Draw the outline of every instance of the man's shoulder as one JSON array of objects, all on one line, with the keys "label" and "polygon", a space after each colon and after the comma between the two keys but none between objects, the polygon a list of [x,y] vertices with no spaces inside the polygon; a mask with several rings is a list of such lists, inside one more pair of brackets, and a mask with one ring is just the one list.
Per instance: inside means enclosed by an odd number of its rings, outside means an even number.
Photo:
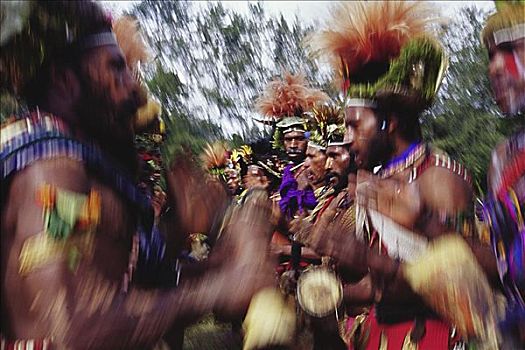
[{"label": "man's shoulder", "polygon": [[[465,208],[469,207],[472,200],[472,186],[466,177],[452,168],[445,166],[437,166],[433,165],[426,169],[416,180],[421,194],[426,206],[431,207],[455,210],[459,208]],[[460,163],[455,163],[458,168]],[[448,163],[449,158],[445,161]]]},{"label": "man's shoulder", "polygon": [[48,184],[76,192],[84,192],[89,191],[91,184],[90,178],[87,172],[83,162],[65,157],[51,159],[39,160],[22,170],[14,174],[10,186],[16,186],[16,192],[32,191],[43,184]]},{"label": "man's shoulder", "polygon": [[470,188],[471,186],[471,176],[469,171],[465,165],[460,161],[455,159],[442,150],[436,148],[432,148],[430,153],[419,167],[417,177],[417,181],[425,183],[430,182],[436,185],[448,183],[452,183],[461,184]]}]

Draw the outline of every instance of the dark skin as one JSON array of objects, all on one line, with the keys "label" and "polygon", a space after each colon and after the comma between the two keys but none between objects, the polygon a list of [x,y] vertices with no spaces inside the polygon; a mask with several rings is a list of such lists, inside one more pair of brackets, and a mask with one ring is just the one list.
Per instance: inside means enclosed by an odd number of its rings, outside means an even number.
[{"label": "dark skin", "polygon": [[[53,338],[53,346],[59,348],[86,349],[145,348],[151,346],[174,324],[180,324],[214,310],[224,314],[235,314],[243,312],[252,296],[259,288],[272,284],[272,262],[266,262],[266,249],[271,235],[270,204],[265,196],[250,197],[248,204],[233,216],[231,225],[226,229],[215,259],[222,261],[221,252],[228,251],[226,263],[217,264],[215,269],[186,278],[176,290],[146,290],[132,284],[127,293],[121,292],[123,275],[127,268],[132,236],[135,229],[136,214],[115,190],[100,182],[94,174],[88,173],[82,163],[69,159],[39,160],[14,176],[7,191],[2,211],[2,272],[3,334],[12,339],[26,339]],[[42,208],[35,200],[35,194],[43,183],[79,193],[98,192],[101,198],[101,220],[95,231],[93,258],[81,258],[77,271],[72,271],[61,254],[54,254],[52,260],[38,267],[25,276],[19,274],[19,254],[22,246],[27,239],[43,231]],[[116,142],[132,137],[131,118],[135,110],[128,105],[121,108],[112,121],[103,121],[105,114],[90,116],[101,119],[98,128],[115,127],[120,130],[106,130],[99,135],[95,131],[98,123],[91,121],[88,128],[77,112],[80,96],[87,93],[76,72],[68,68],[57,67],[52,71],[50,88],[41,109],[63,117],[79,137],[89,139],[98,135],[96,141],[103,148],[111,141],[105,136],[113,133]],[[95,78],[114,105],[132,100],[136,85],[129,72],[118,63],[124,57],[117,46],[105,46],[89,50],[80,63],[86,72],[98,69],[101,75]],[[168,190],[168,201],[174,205],[173,213],[179,223],[178,229],[208,228],[221,196],[201,182],[195,188],[189,182]],[[191,197],[191,192],[203,200],[197,211],[192,200],[182,201]],[[172,169],[168,182],[180,177],[176,169]],[[188,175],[188,166],[181,166],[183,177]],[[215,204],[200,195],[208,192]],[[127,110],[131,115],[120,115]],[[106,101],[100,101],[99,109]],[[191,212],[200,214],[192,217]]]},{"label": "dark skin", "polygon": [[247,170],[247,172],[243,179],[243,186],[248,189],[259,187],[265,189],[267,189],[269,185],[269,181],[266,175],[263,170],[258,166],[254,165],[250,165]]},{"label": "dark skin", "polygon": [[325,151],[314,146],[308,145],[306,152],[306,156],[305,161],[303,166],[303,170],[308,180],[308,185],[315,189],[319,188],[323,185],[323,181],[326,173],[325,169],[326,159],[326,155]]},{"label": "dark skin", "polygon": [[[290,223],[290,231],[298,235],[297,239],[301,242],[310,246],[302,248],[302,257],[313,259],[318,259],[319,255],[314,252],[311,247],[321,252],[325,243],[323,235],[332,222],[321,219],[326,215],[323,214],[320,220],[315,223],[306,222],[304,215],[294,220]],[[353,197],[353,193],[355,189],[355,174],[348,175],[349,168],[351,163],[351,157],[347,146],[340,146],[332,145],[327,147],[326,152],[326,161],[324,165],[325,172],[329,176],[324,180],[329,181],[331,186],[336,186],[340,184],[346,184],[348,181],[342,177],[348,177],[353,180],[347,189],[351,191],[351,197]],[[338,204],[345,194],[346,190],[338,194],[330,203],[326,211],[333,214],[330,218],[334,217]],[[287,250],[281,250],[289,255],[291,253],[289,246],[286,246]],[[353,274],[352,270],[349,274]]]},{"label": "dark skin", "polygon": [[[384,130],[380,130],[382,123],[375,115],[372,109],[360,107],[351,107],[346,110],[347,141],[351,143],[351,150],[356,154],[356,163],[362,170],[358,172],[357,187],[357,199],[360,203],[385,215],[416,233],[431,238],[449,232],[436,222],[435,218],[427,220],[428,215],[440,210],[452,213],[469,210],[472,202],[470,186],[458,176],[446,169],[434,167],[429,168],[412,183],[408,183],[409,173],[408,169],[386,179],[380,179],[369,172],[375,166],[403,153],[414,140],[406,139],[398,129],[398,119],[391,115],[386,124]],[[396,261],[385,255],[379,255],[376,249],[369,249],[352,235],[343,234],[340,229],[335,228],[326,234],[334,237],[323,242],[320,253],[336,258],[340,264],[355,271],[356,275],[368,276],[369,267],[371,272],[369,276],[374,283],[362,283],[356,286],[360,290],[352,291],[350,286],[345,292],[349,295],[354,295],[361,300],[355,300],[357,304],[371,302],[380,298],[395,303],[412,302],[418,298],[408,286]],[[497,272],[494,258],[491,249],[476,242],[469,242],[480,264],[491,281],[497,281]],[[374,290],[374,284],[378,279],[386,284],[384,291]],[[330,220],[328,213],[323,215],[323,219]],[[363,287],[369,288],[368,293],[363,292]],[[391,150],[384,153],[380,150]]]},{"label": "dark skin", "polygon": [[525,77],[523,73],[514,74],[509,71],[509,62],[516,60],[515,64],[519,64],[525,68],[525,38],[509,42],[502,43],[497,46],[490,42],[488,49],[489,57],[488,75],[496,102],[501,110],[506,115],[513,115],[519,112],[525,111]]},{"label": "dark skin", "polygon": [[236,169],[229,169],[225,170],[227,181],[227,183],[226,184],[230,195],[236,195],[239,191],[240,193],[241,185],[241,181],[239,173]]},{"label": "dark skin", "polygon": [[284,147],[287,154],[290,160],[296,164],[300,163],[304,159],[307,146],[307,141],[305,137],[304,132],[296,131],[289,131],[284,136]]},{"label": "dark skin", "polygon": [[326,154],[326,159],[325,170],[327,175],[327,180],[331,186],[337,187],[341,184],[346,183],[345,180],[348,174],[348,170],[350,166],[351,161],[351,157],[347,146],[338,146],[332,145],[327,147]]}]

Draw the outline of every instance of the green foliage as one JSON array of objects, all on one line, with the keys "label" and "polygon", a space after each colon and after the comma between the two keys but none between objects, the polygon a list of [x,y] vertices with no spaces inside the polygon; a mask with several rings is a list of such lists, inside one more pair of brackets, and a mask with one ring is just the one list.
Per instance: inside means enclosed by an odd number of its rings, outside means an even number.
[{"label": "green foliage", "polygon": [[[300,71],[305,73],[311,81],[317,81],[328,86],[328,76],[321,74],[316,63],[307,57],[301,41],[313,28],[304,25],[297,19],[291,24],[282,17],[278,18],[265,15],[262,3],[249,4],[248,14],[240,14],[226,8],[219,2],[163,2],[144,0],[131,11],[139,20],[156,55],[158,73],[150,70],[149,75],[156,80],[148,84],[154,94],[160,93],[161,102],[169,112],[177,109],[187,115],[189,119],[198,118],[222,125],[226,137],[235,132],[246,141],[258,139],[264,135],[263,127],[251,120],[255,116],[254,102],[269,80],[286,70],[296,73]],[[164,80],[168,74],[176,76],[179,82],[173,82],[173,76],[168,79],[176,88],[170,87]],[[176,90],[183,85],[182,91]]]},{"label": "green foliage", "polygon": [[[178,1],[164,2],[144,0],[131,11],[138,17],[156,56],[156,65],[146,72],[150,89],[162,102],[169,136],[166,144],[165,157],[184,146],[197,152],[207,140],[229,138],[233,147],[270,135],[271,129],[264,130],[252,121],[255,99],[269,80],[283,71],[304,72],[310,81],[315,82],[333,98],[339,93],[324,71],[320,70],[316,62],[307,57],[301,42],[313,28],[300,22],[296,17],[294,22],[267,15],[261,3],[251,3],[247,14],[235,13],[217,2],[211,3]],[[454,18],[450,25],[442,29],[441,42],[445,45],[450,64],[441,89],[431,110],[421,117],[424,137],[462,162],[471,170],[477,188],[485,189],[486,175],[491,149],[516,129],[517,123],[504,121],[493,101],[487,76],[488,56],[479,39],[486,14],[474,8],[464,8]],[[356,92],[363,98],[372,92],[373,85]],[[439,59],[437,53],[432,59]],[[428,94],[432,88],[426,87]]]},{"label": "green foliage", "polygon": [[367,83],[351,85],[347,94],[351,98],[373,99],[378,90],[385,90],[404,93],[409,93],[414,92],[422,98],[426,105],[429,105],[435,95],[436,82],[444,59],[442,50],[432,38],[421,37],[413,40],[406,44],[402,49],[398,58],[392,61],[388,73],[373,84]]},{"label": "green foliage", "polygon": [[276,129],[273,135],[272,146],[275,149],[284,150],[284,143],[283,138],[284,136],[281,128],[276,128]]},{"label": "green foliage", "polygon": [[[391,67],[387,76],[378,82],[378,87],[393,86],[401,86],[404,88],[417,90],[421,94],[423,99],[428,103],[432,100],[435,94],[437,78],[444,59],[441,48],[430,38],[421,37],[413,40],[403,47],[399,57],[391,63]],[[414,67],[418,67],[419,62],[422,64],[421,70],[419,78],[415,79],[418,72],[414,72]]]},{"label": "green foliage", "polygon": [[166,127],[168,136],[165,141],[162,151],[163,160],[165,164],[170,164],[172,159],[177,155],[188,152],[194,155],[201,153],[207,143],[212,142],[221,138],[222,134],[220,127],[215,124],[205,120],[195,119],[191,119],[185,116],[174,117],[169,118]]},{"label": "green foliage", "polygon": [[147,82],[148,87],[152,93],[160,102],[162,106],[169,114],[172,112],[180,113],[184,110],[184,106],[182,102],[182,98],[187,98],[188,96],[186,88],[182,83],[178,75],[170,71],[165,70],[158,62],[154,74]]}]

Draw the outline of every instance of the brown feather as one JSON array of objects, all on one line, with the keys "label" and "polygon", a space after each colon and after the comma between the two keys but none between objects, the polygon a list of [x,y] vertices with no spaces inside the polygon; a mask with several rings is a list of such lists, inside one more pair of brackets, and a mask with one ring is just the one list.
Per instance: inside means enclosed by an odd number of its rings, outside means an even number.
[{"label": "brown feather", "polygon": [[150,56],[148,50],[148,48],[138,28],[138,22],[127,16],[122,16],[113,22],[113,30],[116,36],[119,45],[126,59],[128,67],[133,71],[137,69],[139,61],[143,63],[148,61]]},{"label": "brown feather", "polygon": [[339,3],[331,9],[331,17],[325,29],[307,38],[307,46],[314,57],[326,56],[334,69],[341,74],[346,67],[350,76],[369,62],[388,62],[399,55],[400,49],[412,38],[428,33],[427,28],[429,24],[437,19],[433,15],[436,11],[427,2],[391,1],[349,1]]},{"label": "brown feather", "polygon": [[200,157],[202,162],[205,169],[209,170],[226,167],[227,163],[227,150],[225,144],[221,142],[216,142],[212,144],[208,143],[204,149],[204,150]]},{"label": "brown feather", "polygon": [[307,87],[307,82],[304,74],[298,74],[294,75],[286,71],[282,79],[277,78],[268,83],[263,93],[256,101],[256,108],[260,114],[277,122],[284,117],[291,116],[307,111],[317,103],[328,100],[328,96],[320,90]]}]

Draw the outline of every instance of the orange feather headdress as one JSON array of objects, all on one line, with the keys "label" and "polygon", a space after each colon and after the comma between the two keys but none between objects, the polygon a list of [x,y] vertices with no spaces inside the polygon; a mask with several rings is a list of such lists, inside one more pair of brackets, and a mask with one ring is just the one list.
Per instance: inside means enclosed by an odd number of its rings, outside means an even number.
[{"label": "orange feather headdress", "polygon": [[[313,56],[325,56],[342,81],[342,90],[351,98],[375,100],[377,92],[385,89],[403,94],[423,94],[426,106],[437,90],[442,74],[442,66],[445,60],[441,47],[432,36],[429,25],[437,20],[434,9],[426,2],[390,1],[350,1],[339,3],[333,7],[326,28],[308,38],[309,49]],[[413,71],[417,71],[418,76],[412,77]]]},{"label": "orange feather headdress", "polygon": [[308,87],[305,76],[301,74],[294,75],[286,71],[282,79],[277,78],[268,83],[263,93],[256,101],[256,108],[263,117],[260,121],[267,124],[272,124],[286,117],[299,116],[310,109],[317,103],[328,100],[328,96],[322,91]]},{"label": "orange feather headdress", "polygon": [[223,142],[216,142],[212,144],[208,143],[200,156],[204,169],[213,176],[224,177],[224,171],[228,164],[228,152],[226,146]]},{"label": "orange feather headdress", "polygon": [[138,22],[130,17],[123,16],[114,21],[113,26],[113,32],[114,32],[120,47],[126,59],[128,67],[134,72],[138,67],[139,63],[145,63],[149,61],[150,57],[148,48],[138,28]]},{"label": "orange feather headdress", "polygon": [[150,93],[147,87],[142,80],[142,74],[140,70],[141,63],[147,63],[150,59],[149,49],[144,39],[139,30],[138,21],[126,16],[122,16],[113,22],[113,29],[119,45],[126,59],[127,65],[134,77],[141,85],[144,94],[148,96],[146,104],[139,109],[136,114],[134,123],[136,131],[144,131],[148,129],[158,121],[160,131],[162,132],[163,128],[163,122],[160,118],[162,110],[161,105]]}]

